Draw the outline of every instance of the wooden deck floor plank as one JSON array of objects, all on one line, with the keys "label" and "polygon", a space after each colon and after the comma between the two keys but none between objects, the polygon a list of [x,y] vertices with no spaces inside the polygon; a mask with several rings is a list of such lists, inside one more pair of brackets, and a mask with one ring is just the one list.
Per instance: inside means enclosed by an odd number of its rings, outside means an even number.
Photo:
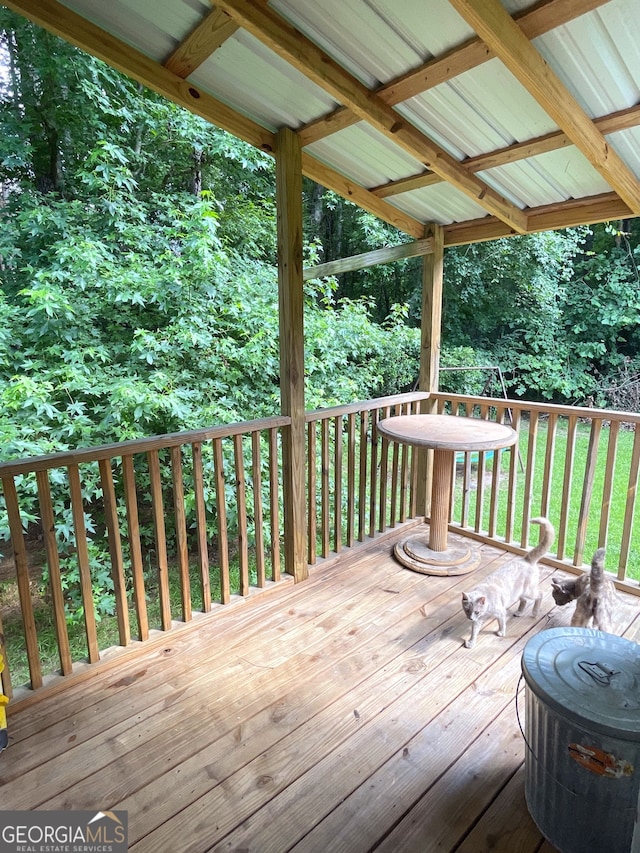
[{"label": "wooden deck floor plank", "polygon": [[[226,778],[224,786],[212,786],[209,780],[204,780],[209,788],[167,825],[151,832],[139,847],[140,851],[173,847],[182,833],[180,826],[189,826],[194,845],[202,844],[213,833],[206,821],[206,815],[228,812],[228,797],[236,803],[233,819],[246,818],[288,787],[295,788],[296,779],[309,770],[317,775],[318,784],[307,784],[304,790],[320,794],[323,788],[321,780],[331,779],[342,786],[346,774],[341,768],[345,754],[358,756],[365,766],[359,765],[352,772],[355,779],[364,778],[406,742],[415,727],[415,719],[403,712],[407,691],[395,697],[391,696],[384,677],[378,689],[367,683],[361,702],[356,691],[352,691],[343,703],[339,702],[314,718],[313,724],[296,731],[286,741],[262,752],[255,761],[244,766],[232,777]],[[412,655],[410,667],[424,672],[411,689],[408,701],[412,708],[420,707],[423,725],[460,691],[452,678],[434,694],[433,686],[427,675],[461,650],[459,632],[446,627],[429,635],[418,656]],[[463,678],[474,680],[505,647],[492,648],[487,644],[484,651],[478,649],[474,655],[465,654],[456,665]],[[269,841],[261,835],[256,850],[277,850],[283,839],[276,837],[271,848]],[[285,795],[286,803],[281,809],[290,827],[292,816],[288,791]],[[278,826],[278,822],[270,813],[265,820],[265,831]],[[246,847],[246,838],[234,835],[232,846]],[[269,777],[269,786],[257,786],[256,781],[261,775]],[[380,697],[372,712],[369,699],[372,693]],[[338,766],[328,766],[323,757],[329,753]],[[221,818],[217,832],[223,833],[229,829]],[[345,731],[336,724],[338,720],[352,724]],[[317,804],[307,804],[307,814],[316,812]],[[460,621],[457,614],[449,621]],[[340,787],[338,801],[344,792]],[[150,812],[147,802],[145,816]],[[357,724],[353,725],[355,711]]]},{"label": "wooden deck floor plank", "polygon": [[457,759],[379,845],[375,846],[377,853],[387,853],[398,850],[398,844],[401,839],[403,853],[433,853],[440,850],[455,850],[468,826],[473,825],[499,794],[524,758],[524,745],[520,734],[513,726],[513,698],[509,700],[498,716],[472,741],[465,740],[464,748]]},{"label": "wooden deck floor plank", "polygon": [[[209,642],[213,657],[217,652],[224,657],[233,645],[246,645],[251,637],[262,637],[273,624],[281,631],[296,613],[286,609],[290,599],[297,603],[305,615],[313,600],[321,612],[346,606],[348,599],[363,595],[367,588],[381,582],[393,587],[396,578],[403,579],[408,572],[389,556],[391,546],[385,541],[370,545],[350,563],[348,575],[342,571],[339,564],[312,568],[309,580],[305,582],[304,604],[300,605],[300,590],[291,582],[271,586],[267,592],[256,591],[246,599],[236,596],[231,607],[219,607],[214,613],[198,616],[198,630],[203,642]],[[102,700],[105,681],[109,681],[113,694],[128,689],[127,678],[135,679],[140,667],[140,656],[147,660],[153,649],[146,651],[134,644],[141,654],[123,658],[115,672],[105,671],[101,678],[85,677],[66,679],[66,684],[60,681],[61,690],[56,703],[56,715],[58,720],[74,715],[83,708]],[[13,743],[32,735],[41,728],[47,728],[50,723],[50,709],[36,701],[28,715],[17,714],[11,728]],[[163,655],[163,646],[176,646],[193,625],[176,624],[177,630],[156,633],[157,654]],[[386,580],[379,577],[372,579],[371,570],[372,564],[379,572],[382,564],[388,569]],[[105,652],[108,661],[111,654],[119,655],[120,648]],[[488,548],[488,556],[501,554],[498,550]],[[322,604],[322,593],[318,594],[318,590],[326,591],[326,602]],[[9,715],[15,712],[16,706],[12,704],[9,708]],[[260,608],[252,606],[260,598]],[[76,684],[83,685],[74,692]],[[167,679],[171,675],[167,667]]]},{"label": "wooden deck floor plank", "polygon": [[[458,645],[455,654],[443,661],[446,678],[441,671],[434,672],[404,697],[406,707],[391,710],[406,717],[411,732],[418,732],[410,739],[395,738],[396,749],[376,768],[370,766],[375,733],[368,733],[369,744],[359,761],[358,756],[362,746],[357,741],[344,745],[337,754],[332,753],[312,767],[307,775],[289,786],[277,803],[268,804],[269,815],[238,830],[227,842],[231,847],[276,850],[279,840],[263,833],[279,833],[277,827],[286,819],[291,841],[294,833],[292,823],[296,815],[301,815],[300,828],[308,825],[308,814],[314,814],[318,820],[329,816],[293,848],[297,852],[325,849],[328,844],[333,851],[369,850],[402,814],[401,809],[418,800],[422,794],[479,735],[488,716],[499,714],[511,701],[519,673],[519,652],[528,637],[542,623],[524,619],[519,621],[506,641],[491,636],[471,652]],[[328,792],[319,784],[322,776],[339,780]],[[352,819],[363,810],[368,819],[361,823]],[[475,678],[467,671],[470,666],[478,670]],[[225,850],[224,842],[213,850]],[[254,836],[256,826],[260,828],[259,837]],[[434,678],[438,686],[434,696]],[[518,627],[523,635],[515,634]]]},{"label": "wooden deck floor plank", "polygon": [[[395,564],[389,539],[312,569],[310,581],[295,586],[288,581],[162,636],[153,651],[108,664],[114,668],[66,684],[62,692],[17,711],[8,722],[17,737],[0,757],[0,797],[5,808],[42,801],[46,808],[125,808],[129,811],[130,845],[137,853],[227,851],[259,853],[366,851],[396,841],[396,851],[483,853],[488,839],[500,853],[534,853],[536,838],[522,828],[523,790],[516,747],[522,738],[508,706],[514,689],[504,681],[519,676],[521,651],[530,631],[568,623],[570,608],[553,608],[546,569],[545,615],[534,629],[529,618],[510,621],[507,639],[494,637],[495,623],[482,632],[473,651],[461,647],[471,628],[460,607],[460,591],[478,582],[511,556],[492,546],[483,546],[483,565],[472,577],[442,578],[419,575]],[[640,606],[625,596],[618,624],[632,640],[640,636]],[[436,847],[419,848],[412,821],[428,820]],[[446,829],[451,820],[464,824],[459,831]],[[553,853],[539,837],[539,853]]]},{"label": "wooden deck floor plank", "polygon": [[[200,683],[203,678],[215,684],[218,727],[222,726],[225,694],[231,704],[237,696],[237,686],[240,680],[247,691],[259,689],[262,683],[271,684],[274,698],[283,687],[277,683],[275,670],[265,673],[251,667],[248,676],[245,664],[235,664],[232,655],[216,670],[205,663],[190,672],[187,684],[174,685],[150,706],[142,701],[144,697],[153,698],[153,684],[143,691],[140,684],[136,684],[135,696],[141,703],[136,707],[124,705],[120,710],[123,719],[116,723],[111,716],[114,699],[107,704],[102,713],[112,725],[102,731],[94,715],[85,720],[87,732],[98,730],[86,747],[92,754],[91,765],[73,759],[74,753],[82,754],[82,715],[77,715],[72,737],[75,748],[69,749],[68,724],[64,721],[48,729],[47,741],[43,744],[31,739],[25,749],[13,748],[11,753],[15,775],[19,773],[23,784],[12,796],[13,808],[31,808],[44,803],[50,808],[74,805],[71,792],[50,802],[46,799],[54,784],[48,771],[46,758],[53,759],[60,748],[65,750],[70,775],[79,765],[86,773],[90,766],[96,772],[108,763],[118,759],[134,744],[144,737],[140,750],[156,750],[162,755],[161,744],[148,743],[154,736],[164,738],[172,726],[180,726],[188,744],[195,735],[194,743],[203,744],[200,714],[202,702],[197,699],[206,686]],[[324,665],[336,668],[342,655],[353,655],[356,648],[365,646],[384,628],[396,632],[395,621],[399,622],[399,630],[407,630],[407,613],[416,610],[416,600],[404,601],[403,588],[409,593],[423,579],[415,573],[405,571],[394,582],[392,606],[382,607],[385,602],[385,593],[376,588],[360,598],[358,606],[342,612],[344,627],[349,629],[343,640],[338,633],[335,642],[327,646],[326,631],[315,642],[325,644]],[[288,642],[290,648],[298,647],[306,650],[302,663],[310,679],[314,678],[312,653],[314,646],[305,639],[305,643]],[[292,665],[291,656],[285,660],[287,679],[302,680],[299,671]],[[191,720],[188,713],[189,695],[197,703],[195,719]],[[374,618],[374,630],[361,637],[367,618]],[[424,633],[426,624],[417,618],[418,638]],[[56,779],[57,791],[64,789],[65,777]],[[335,633],[340,627],[340,620],[335,618],[330,627]],[[178,760],[189,757],[177,744]],[[8,783],[13,775],[9,765],[3,783]],[[322,617],[315,617],[328,629],[327,621]],[[157,680],[168,683],[162,671]],[[164,750],[165,770],[170,757]],[[435,585],[447,590],[440,578]],[[70,778],[68,784],[77,786],[77,781]],[[260,701],[269,703],[269,698],[263,695]],[[22,787],[30,793],[19,796]],[[239,709],[231,708],[234,718]],[[133,781],[128,774],[127,783]]]},{"label": "wooden deck floor plank", "polygon": [[[370,668],[374,674],[359,685],[351,684],[350,692],[346,695],[341,690],[341,698],[344,703],[343,713],[346,720],[352,722],[356,710],[361,720],[365,714],[370,695],[374,695],[374,708],[378,707],[386,693],[392,690],[403,691],[414,680],[424,675],[425,665],[415,647],[425,641],[424,636],[425,629],[437,634],[437,626],[430,626],[415,606],[402,627],[404,634],[402,647],[398,643],[398,629],[395,625],[390,628],[388,641],[390,656],[385,657],[381,646],[376,646],[375,656],[368,652]],[[135,809],[149,816],[150,826],[153,826],[153,804],[157,799],[157,792],[153,786],[147,786],[147,790],[137,795]],[[189,775],[210,760],[201,751],[189,762],[193,767],[181,766],[181,772]],[[345,685],[348,674],[336,663],[329,674],[332,684],[339,683]],[[308,683],[308,689],[312,698],[317,694],[321,686],[315,674],[311,673]],[[262,738],[255,746],[258,755],[262,755],[269,743]],[[202,794],[212,788],[211,778],[201,778]],[[301,732],[303,747],[309,747],[311,736]],[[449,642],[451,650],[459,648],[460,642],[456,639]],[[178,797],[194,796],[193,786],[189,792],[179,792]],[[332,728],[331,735],[320,734],[324,743],[336,734]],[[158,810],[166,817],[166,806],[158,802]],[[380,686],[371,683],[371,677],[380,680]],[[243,748],[251,747],[243,738]],[[330,715],[336,713],[334,704],[330,711]],[[433,657],[442,658],[442,650]],[[317,728],[316,718],[313,718],[313,728]],[[171,808],[178,807],[177,801],[172,803]],[[362,707],[352,708],[354,702]],[[241,767],[247,756],[242,756]],[[413,620],[414,630],[408,623]],[[399,685],[394,687],[394,677]],[[140,796],[148,798],[141,802]],[[363,695],[360,702],[359,691]],[[291,733],[290,738],[295,737],[295,733]],[[359,676],[366,674],[361,670]],[[390,662],[385,665],[385,658]]]},{"label": "wooden deck floor plank", "polygon": [[[409,588],[421,578],[405,571],[390,559],[379,568],[379,575],[372,574],[369,568],[364,569],[361,579],[354,576],[352,593],[342,598],[333,596],[331,585],[324,584],[314,594],[309,590],[282,601],[280,607],[271,607],[265,602],[230,627],[212,620],[200,622],[197,632],[167,633],[164,647],[151,654],[151,661],[162,662],[162,672],[157,674],[156,683],[149,678],[149,654],[143,664],[138,660],[99,679],[71,686],[55,703],[55,716],[59,723],[69,717],[77,718],[79,713],[104,700],[105,685],[116,702],[131,692],[129,688],[135,683],[137,699],[142,701],[144,692],[152,692],[162,687],[174,685],[184,679],[184,659],[197,660],[194,651],[206,644],[209,650],[202,662],[207,668],[226,667],[234,649],[241,648],[245,656],[253,638],[259,649],[272,643],[278,647],[287,648],[286,634],[297,629],[298,624],[318,620],[329,620],[333,611],[340,613],[349,608],[350,599],[366,607],[372,587],[389,585],[395,589]],[[50,733],[51,705],[51,700],[29,714],[17,715],[11,726],[11,737],[14,744],[44,728]],[[293,603],[287,608],[284,620],[282,606],[286,603]],[[95,728],[98,722],[94,716],[91,722]],[[272,658],[263,664],[269,666],[273,664]],[[366,568],[368,561],[361,561]]]},{"label": "wooden deck floor plank", "polygon": [[[381,631],[397,609],[396,619],[403,630],[407,627],[405,611],[415,609],[415,602],[404,603],[402,592],[403,588],[408,592],[423,580],[419,575],[405,570],[395,582],[393,588],[392,606],[383,607],[387,593],[377,587],[360,598],[358,606],[350,609],[339,608],[340,617],[315,617],[323,627],[315,645],[327,643],[326,632],[339,630],[341,621],[349,627],[349,638],[358,634],[366,623],[366,613],[370,614]],[[155,725],[164,732],[182,712],[180,708],[172,709],[171,689],[165,692],[164,699],[149,706],[143,698],[154,699],[155,681],[143,688],[139,682],[136,686],[135,696],[140,703],[137,708],[125,705],[119,709],[123,719],[119,723],[115,721],[110,702],[104,709],[103,715],[111,726],[104,730],[104,742],[110,747],[106,752],[115,760],[114,745],[122,741],[122,731],[126,730],[130,720],[134,720],[130,738],[136,737],[136,730],[143,728],[148,738],[154,734],[150,718],[153,713],[162,715]],[[236,696],[238,680],[241,679],[247,690],[252,687],[252,678],[260,679],[260,667],[248,675],[245,664],[235,664],[231,653],[219,667],[219,673],[205,660],[198,669],[192,669],[187,677],[181,672],[181,683],[172,686],[183,691],[182,701],[187,702],[190,694],[201,689],[198,682],[205,674],[208,679],[215,672],[218,677],[215,688],[219,707],[227,689],[232,698]],[[47,742],[44,748],[32,744],[24,753],[17,749],[13,750],[16,772],[25,773],[31,764],[44,775],[43,763],[50,751],[59,748],[69,749],[63,737],[68,728],[66,722],[60,722],[57,728],[49,728]],[[313,646],[307,632],[304,645],[292,640],[288,645],[291,649],[300,648],[306,650],[305,667],[309,667]],[[340,639],[337,644],[327,647],[324,654],[334,664],[340,657]],[[74,742],[78,748],[82,742],[80,723],[83,715],[77,715],[74,721]],[[101,728],[96,716],[88,718],[89,731]],[[166,684],[169,680],[162,671],[156,680]],[[350,639],[347,653],[352,654],[354,650],[354,640]],[[96,766],[97,754],[92,752],[92,766]],[[274,681],[273,675],[263,675],[263,680]],[[5,782],[10,780],[12,771],[8,767]],[[290,668],[290,657],[282,661]],[[369,641],[363,638],[358,642],[362,644]],[[38,787],[39,795],[46,789]],[[96,740],[100,740],[100,735],[93,735]]]},{"label": "wooden deck floor plank", "polygon": [[518,768],[504,788],[493,801],[480,820],[473,828],[460,845],[455,848],[455,853],[477,853],[481,850],[491,850],[491,853],[537,853],[544,840],[528,811],[524,796],[524,762]]}]

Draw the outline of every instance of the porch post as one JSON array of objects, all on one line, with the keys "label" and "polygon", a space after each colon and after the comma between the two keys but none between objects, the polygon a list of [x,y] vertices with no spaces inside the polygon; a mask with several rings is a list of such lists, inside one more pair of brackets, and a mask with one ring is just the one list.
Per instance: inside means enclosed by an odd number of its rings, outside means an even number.
[{"label": "porch post", "polygon": [[[432,224],[425,227],[425,235],[433,239],[433,252],[423,257],[420,370],[418,387],[420,391],[433,392],[438,391],[441,337],[443,274],[444,232],[442,226]],[[420,450],[417,457],[417,513],[426,515],[430,513],[431,478],[432,474],[430,459],[432,452]],[[433,407],[429,400],[421,403],[421,412],[433,411]]]},{"label": "porch post", "polygon": [[301,148],[297,134],[284,127],[276,136],[276,190],[277,214],[279,313],[280,385],[282,413],[291,417],[291,427],[283,431],[283,448],[284,554],[286,572],[293,575],[296,581],[305,579],[308,575],[306,551],[305,451],[304,350],[303,304],[302,221],[302,183]]}]

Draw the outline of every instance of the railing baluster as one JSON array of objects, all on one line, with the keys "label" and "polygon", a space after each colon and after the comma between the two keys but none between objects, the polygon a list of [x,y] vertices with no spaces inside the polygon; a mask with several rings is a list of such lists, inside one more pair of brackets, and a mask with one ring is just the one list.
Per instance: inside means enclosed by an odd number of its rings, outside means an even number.
[{"label": "railing baluster", "polygon": [[330,550],[330,500],[329,469],[330,465],[329,460],[329,418],[324,418],[321,423],[321,552],[323,557],[327,557]]},{"label": "railing baluster", "polygon": [[[382,439],[380,453],[380,522],[377,529],[382,533],[387,524],[387,489],[389,473],[389,439],[383,436]],[[390,408],[387,406],[383,409],[381,421],[389,417]]]},{"label": "railing baluster", "polygon": [[308,552],[307,559],[309,564],[313,565],[316,561],[317,537],[317,476],[316,421],[308,423],[307,456],[307,469],[308,487],[307,491],[308,509]]},{"label": "railing baluster", "polygon": [[[90,567],[82,490],[78,465],[70,464],[68,468],[68,474],[77,557],[79,569],[81,594],[83,605],[83,615],[87,644],[88,659],[91,664],[99,660],[99,653]],[[141,635],[140,639],[147,639]]]},{"label": "railing baluster", "polygon": [[560,520],[558,535],[557,556],[560,560],[564,559],[567,539],[567,533],[573,472],[573,466],[575,451],[576,434],[577,424],[577,415],[571,415],[568,420],[568,426],[561,507]]},{"label": "railing baluster", "polygon": [[[517,460],[519,457],[519,448],[517,454],[512,451],[510,455],[509,466],[507,506],[506,522],[505,527],[505,542],[512,542],[514,538],[515,516],[517,476]],[[512,428],[519,434],[521,416],[521,412],[519,408],[514,411],[512,422]]]},{"label": "railing baluster", "polygon": [[[466,451],[463,455],[462,497],[461,516],[461,527],[468,527],[468,519],[470,502],[471,488],[471,454]],[[454,454],[454,467],[456,464],[456,457]]]},{"label": "railing baluster", "polygon": [[618,421],[611,421],[609,425],[608,434],[607,453],[603,487],[603,492],[598,539],[598,547],[606,547],[608,536],[608,530],[610,515],[617,450],[620,424]]},{"label": "railing baluster", "polygon": [[342,469],[343,465],[342,456],[342,416],[336,416],[334,419],[334,527],[334,552],[339,553],[342,548]]},{"label": "railing baluster", "polygon": [[181,594],[181,602],[182,622],[189,622],[192,617],[192,611],[186,522],[182,452],[180,446],[173,446],[171,450],[171,461],[172,483],[178,569]]},{"label": "railing baluster", "polygon": [[150,487],[154,525],[158,578],[158,592],[159,596],[161,628],[166,631],[170,630],[172,621],[169,587],[168,570],[168,561],[164,513],[164,507],[158,450],[149,450],[147,456],[150,480]]},{"label": "railing baluster", "polygon": [[134,465],[132,456],[122,456],[123,476],[126,508],[127,514],[129,549],[132,569],[134,602],[135,606],[140,641],[148,640],[149,634],[143,566],[141,547]]},{"label": "railing baluster", "polygon": [[353,547],[355,540],[355,482],[356,478],[355,473],[356,422],[354,413],[348,413],[346,423],[346,438],[347,448],[346,452],[347,480],[346,513],[346,522],[345,543],[347,547]]},{"label": "railing baluster", "polygon": [[401,461],[400,466],[401,470],[400,483],[399,520],[402,524],[407,518],[407,502],[409,471],[409,447],[404,443],[401,448]]},{"label": "railing baluster", "polygon": [[398,494],[399,466],[399,443],[394,441],[392,449],[391,493],[390,518],[390,526],[393,527],[396,525],[398,516],[397,514]]},{"label": "railing baluster", "polygon": [[531,509],[533,498],[533,489],[537,452],[537,445],[539,421],[537,412],[531,411],[529,418],[527,462],[526,466],[522,517],[521,546],[526,549],[529,538],[529,532],[530,522],[532,515]]},{"label": "railing baluster", "polygon": [[261,433],[255,430],[251,435],[253,495],[254,503],[254,527],[256,570],[256,580],[258,588],[264,588],[266,581],[264,534],[264,527],[262,495],[261,448]]},{"label": "railing baluster", "polygon": [[206,514],[206,509],[204,493],[204,478],[202,452],[202,442],[194,442],[192,446],[192,457],[194,492],[194,507],[195,513],[199,568],[203,612],[209,612],[211,608],[211,595]]},{"label": "railing baluster", "polygon": [[42,686],[43,680],[37,634],[31,598],[29,571],[24,537],[14,477],[3,477],[2,482],[12,542],[17,581],[24,631],[30,676],[31,686],[34,690]]},{"label": "railing baluster", "polygon": [[0,693],[3,693],[10,701],[13,696],[13,692],[10,661],[7,652],[1,613],[0,614],[0,655],[4,663],[4,667],[0,673]]},{"label": "railing baluster", "polygon": [[587,531],[587,526],[593,491],[594,480],[597,462],[598,450],[602,422],[599,418],[592,420],[583,485],[581,501],[577,525],[575,550],[573,563],[577,566],[582,565]]},{"label": "railing baluster", "polygon": [[121,646],[127,646],[130,641],[130,631],[126,590],[119,524],[113,474],[110,459],[100,459],[99,463],[100,477],[102,486],[107,534],[111,561],[117,624],[120,642]]},{"label": "railing baluster", "polygon": [[246,504],[246,487],[242,435],[238,434],[233,436],[237,509],[238,521],[238,547],[240,566],[240,595],[244,596],[248,595],[250,590],[248,556],[248,538]]},{"label": "railing baluster", "polygon": [[218,558],[220,578],[220,596],[222,604],[228,604],[230,599],[229,552],[226,504],[226,496],[222,442],[221,438],[214,438],[213,443],[214,469],[217,513],[218,543]]},{"label": "railing baluster", "polygon": [[[480,533],[483,529],[483,524],[485,500],[486,460],[486,451],[478,451],[477,476],[477,492],[475,518],[475,532]],[[486,405],[480,405],[479,417],[484,420],[489,420],[489,407]]]},{"label": "railing baluster", "polygon": [[360,437],[359,460],[359,489],[358,512],[358,540],[364,542],[366,526],[367,490],[367,474],[368,428],[369,414],[367,410],[360,413]]},{"label": "railing baluster", "polygon": [[[498,502],[500,479],[503,450],[494,450],[492,458],[492,469],[488,535],[492,538],[496,536],[497,522]],[[504,424],[506,412],[504,408],[496,408],[496,422]]]},{"label": "railing baluster", "polygon": [[280,560],[280,537],[279,514],[279,481],[278,432],[274,427],[268,430],[269,452],[270,496],[270,530],[271,544],[270,548],[271,562],[271,579],[275,582],[280,580],[281,573]]},{"label": "railing baluster", "polygon": [[374,536],[376,528],[377,512],[378,480],[378,453],[379,447],[377,430],[377,426],[379,411],[374,409],[371,413],[371,460],[370,483],[369,520],[369,535]]},{"label": "railing baluster", "polygon": [[636,503],[638,484],[638,477],[640,465],[640,430],[636,423],[631,463],[629,473],[622,537],[618,577],[622,580],[626,575],[626,569],[628,564],[633,520]]},{"label": "railing baluster", "polygon": [[63,676],[71,673],[73,668],[69,645],[60,567],[48,473],[47,471],[37,471],[36,475],[43,534],[46,549],[48,570],[53,613],[61,669]]},{"label": "railing baluster", "polygon": [[557,426],[558,418],[557,414],[553,413],[549,416],[547,427],[547,433],[543,479],[541,495],[541,516],[548,517],[550,509],[550,498],[551,494],[556,441]]}]

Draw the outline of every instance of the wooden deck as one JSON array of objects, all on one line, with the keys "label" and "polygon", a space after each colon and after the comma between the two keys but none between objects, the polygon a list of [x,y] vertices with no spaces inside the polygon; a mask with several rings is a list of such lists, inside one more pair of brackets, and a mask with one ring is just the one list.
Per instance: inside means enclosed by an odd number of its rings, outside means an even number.
[{"label": "wooden deck", "polygon": [[[470,627],[460,608],[460,593],[511,556],[483,545],[484,563],[473,575],[454,578],[428,577],[400,567],[391,556],[389,543],[380,541],[367,550],[315,568],[308,582],[286,583],[165,636],[147,652],[70,683],[63,691],[15,712],[9,719],[10,746],[0,757],[1,809],[123,809],[128,811],[130,849],[139,853],[185,853],[189,851],[248,851],[252,853],[365,853],[428,853],[432,851],[528,853],[553,851],[530,819],[524,802],[523,775],[524,747],[515,707],[522,649],[534,632],[568,621],[569,609],[554,608],[548,581],[541,618],[511,619],[507,639],[494,636],[495,622],[482,632],[473,651],[462,647]],[[619,631],[636,640],[640,601],[621,596]]]}]

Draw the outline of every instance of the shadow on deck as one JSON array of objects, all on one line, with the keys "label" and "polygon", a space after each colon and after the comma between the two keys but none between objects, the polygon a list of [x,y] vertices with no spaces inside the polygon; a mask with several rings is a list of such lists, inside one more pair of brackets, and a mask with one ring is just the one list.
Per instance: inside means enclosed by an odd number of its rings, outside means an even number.
[{"label": "shadow on deck", "polygon": [[[517,721],[515,703],[522,649],[535,631],[569,622],[570,609],[553,607],[549,567],[543,567],[545,598],[540,618],[510,619],[507,638],[494,636],[495,622],[483,630],[473,651],[462,647],[470,627],[460,608],[460,594],[512,556],[484,544],[482,566],[472,575],[451,578],[425,576],[398,566],[387,540],[314,569],[308,582],[280,586],[163,637],[163,643],[93,675],[70,681],[64,690],[18,710],[9,717],[10,746],[0,757],[0,795],[3,809],[122,809],[128,812],[131,851],[229,851],[333,853],[456,851],[460,853],[551,851],[528,815],[524,800],[524,745]],[[620,594],[619,631],[635,641],[640,626],[638,599]]]}]

